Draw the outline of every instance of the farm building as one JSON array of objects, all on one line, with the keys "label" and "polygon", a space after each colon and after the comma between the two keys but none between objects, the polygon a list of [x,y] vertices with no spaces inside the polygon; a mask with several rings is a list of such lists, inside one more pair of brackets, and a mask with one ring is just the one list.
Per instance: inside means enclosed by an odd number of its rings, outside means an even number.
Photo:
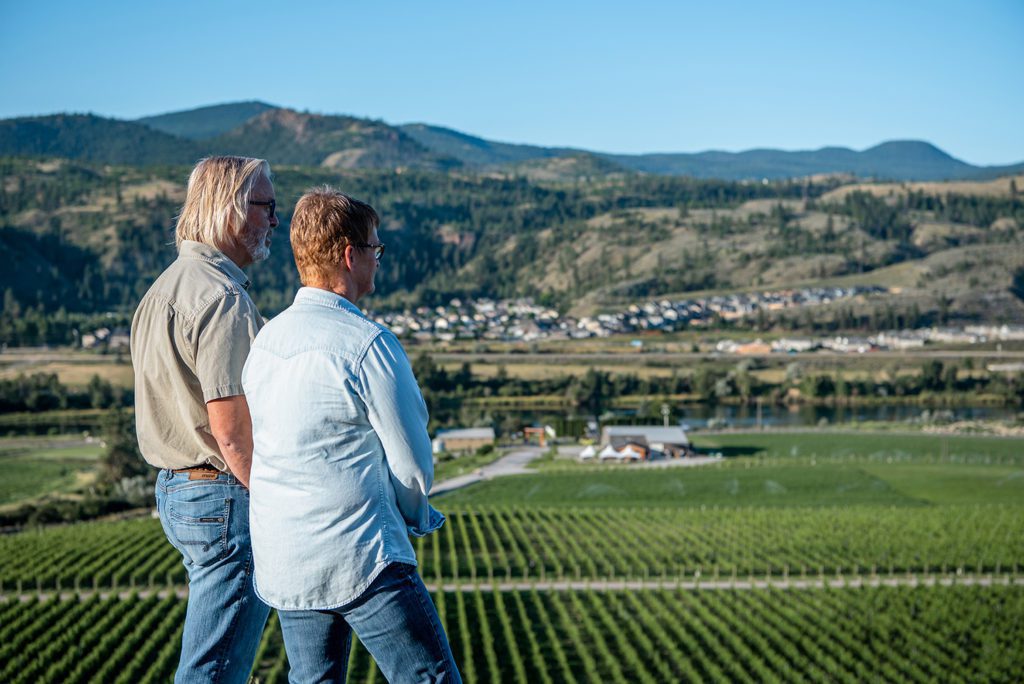
[{"label": "farm building", "polygon": [[609,448],[617,452],[628,450],[637,454],[640,461],[660,458],[677,458],[684,457],[692,453],[690,443],[684,430],[679,427],[637,426],[606,426],[602,431],[602,442]]},{"label": "farm building", "polygon": [[474,451],[486,445],[493,445],[495,441],[495,433],[493,428],[486,427],[482,428],[467,428],[438,431],[432,442],[433,453],[448,452],[463,452]]}]

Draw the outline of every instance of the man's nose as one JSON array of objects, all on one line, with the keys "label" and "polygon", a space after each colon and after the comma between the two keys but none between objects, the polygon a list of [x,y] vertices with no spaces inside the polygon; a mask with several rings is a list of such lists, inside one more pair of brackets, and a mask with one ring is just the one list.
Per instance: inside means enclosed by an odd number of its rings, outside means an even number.
[{"label": "man's nose", "polygon": [[270,227],[272,228],[276,228],[279,224],[279,220],[277,216],[276,211],[275,213],[270,219]]}]

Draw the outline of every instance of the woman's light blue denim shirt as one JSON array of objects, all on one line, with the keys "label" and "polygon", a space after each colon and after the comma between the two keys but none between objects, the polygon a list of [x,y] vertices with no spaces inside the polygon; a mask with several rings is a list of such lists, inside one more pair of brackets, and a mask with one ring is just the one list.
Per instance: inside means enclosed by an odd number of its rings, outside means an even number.
[{"label": "woman's light blue denim shirt", "polygon": [[440,528],[445,518],[429,505],[427,496],[433,480],[432,450],[427,430],[427,410],[404,349],[390,331],[366,318],[355,305],[330,291],[302,287],[291,306],[264,326],[254,341],[243,371],[243,385],[253,422],[254,449],[250,479],[250,521],[257,595],[272,607],[288,610],[337,608],[357,598],[390,562],[417,563],[408,534],[420,536]]}]

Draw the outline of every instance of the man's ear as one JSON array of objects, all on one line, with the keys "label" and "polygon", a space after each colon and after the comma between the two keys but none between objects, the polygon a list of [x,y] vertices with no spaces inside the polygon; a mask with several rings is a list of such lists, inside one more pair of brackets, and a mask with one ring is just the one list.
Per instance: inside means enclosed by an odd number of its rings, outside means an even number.
[{"label": "man's ear", "polygon": [[345,246],[342,263],[346,271],[352,271],[355,249],[351,244]]}]

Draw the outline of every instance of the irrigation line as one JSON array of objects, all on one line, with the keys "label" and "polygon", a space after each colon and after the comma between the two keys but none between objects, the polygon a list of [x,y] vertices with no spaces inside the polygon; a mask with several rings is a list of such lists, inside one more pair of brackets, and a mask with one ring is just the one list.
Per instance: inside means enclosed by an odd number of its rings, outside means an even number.
[{"label": "irrigation line", "polygon": [[[855,576],[800,578],[792,577],[744,577],[733,579],[679,579],[615,580],[604,579],[564,580],[485,581],[425,582],[429,591],[459,592],[586,591],[642,591],[663,590],[712,591],[784,589],[850,589],[864,587],[1024,586],[1024,577],[1005,574],[911,575],[894,576]],[[47,600],[56,596],[63,600],[69,600],[77,596],[85,600],[98,595],[101,599],[116,598],[123,600],[133,597],[146,598],[154,596],[162,599],[172,595],[183,599],[188,597],[188,585],[158,588],[63,591],[58,593],[46,590],[30,592],[0,594],[0,602],[14,601]]]}]

